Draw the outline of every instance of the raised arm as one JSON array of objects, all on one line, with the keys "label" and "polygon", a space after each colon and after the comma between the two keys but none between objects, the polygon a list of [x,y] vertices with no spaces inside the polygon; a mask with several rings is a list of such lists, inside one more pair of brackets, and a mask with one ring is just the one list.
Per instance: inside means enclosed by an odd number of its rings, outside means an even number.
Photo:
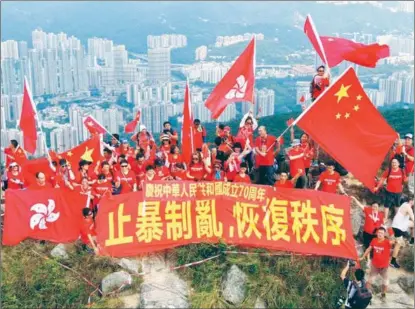
[{"label": "raised arm", "polygon": [[363,211],[365,207],[355,196],[351,196],[352,200],[358,205],[359,209],[360,207]]}]

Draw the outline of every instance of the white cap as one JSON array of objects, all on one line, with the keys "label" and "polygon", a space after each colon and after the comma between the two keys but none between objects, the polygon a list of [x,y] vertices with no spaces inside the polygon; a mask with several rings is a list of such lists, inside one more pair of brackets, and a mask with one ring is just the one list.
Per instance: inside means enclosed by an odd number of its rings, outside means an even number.
[{"label": "white cap", "polygon": [[408,132],[405,136],[405,138],[408,138],[413,139],[413,134],[409,133]]},{"label": "white cap", "polygon": [[146,130],[146,127],[144,125],[140,125],[140,129],[139,127],[140,131]]}]

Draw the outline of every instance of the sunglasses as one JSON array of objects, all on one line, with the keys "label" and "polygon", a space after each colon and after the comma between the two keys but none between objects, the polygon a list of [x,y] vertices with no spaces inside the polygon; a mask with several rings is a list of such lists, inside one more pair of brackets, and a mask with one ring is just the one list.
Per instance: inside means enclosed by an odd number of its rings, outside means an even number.
[{"label": "sunglasses", "polygon": [[318,72],[323,72],[324,74],[324,70],[318,70]]},{"label": "sunglasses", "polygon": [[128,165],[121,165],[121,167],[128,167]]},{"label": "sunglasses", "polygon": [[199,158],[193,158],[193,160],[199,160]]}]

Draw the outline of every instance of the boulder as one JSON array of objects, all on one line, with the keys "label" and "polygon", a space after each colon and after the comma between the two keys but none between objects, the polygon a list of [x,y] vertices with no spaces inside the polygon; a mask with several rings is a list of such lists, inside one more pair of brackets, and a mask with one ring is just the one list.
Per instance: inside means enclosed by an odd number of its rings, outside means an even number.
[{"label": "boulder", "polygon": [[68,253],[66,251],[65,245],[63,244],[58,244],[58,245],[54,247],[51,251],[51,256],[58,259],[68,259],[69,257]]},{"label": "boulder", "polygon": [[351,216],[352,230],[354,236],[356,236],[359,234],[360,230],[363,225],[364,219],[362,211],[361,212],[360,208],[354,207],[356,208],[352,208],[351,212]]},{"label": "boulder", "polygon": [[139,261],[135,259],[132,259],[122,258],[118,263],[119,266],[128,271],[132,273],[138,274],[140,265]]},{"label": "boulder", "polygon": [[120,272],[115,272],[108,275],[102,280],[101,285],[101,289],[104,294],[115,291],[119,290],[120,291],[125,288],[130,286],[132,282],[132,278],[130,274],[124,271],[118,271]]},{"label": "boulder", "polygon": [[414,291],[414,279],[413,275],[405,275],[398,278],[398,283],[399,285],[405,292],[410,293]]},{"label": "boulder", "polygon": [[237,306],[241,305],[245,298],[245,294],[246,284],[247,277],[245,273],[240,270],[236,265],[232,265],[229,271],[228,271],[224,280],[222,283],[222,294],[225,300]]},{"label": "boulder", "polygon": [[264,301],[263,299],[262,301],[262,299],[258,297],[256,300],[254,307],[256,309],[266,309],[266,305]]}]

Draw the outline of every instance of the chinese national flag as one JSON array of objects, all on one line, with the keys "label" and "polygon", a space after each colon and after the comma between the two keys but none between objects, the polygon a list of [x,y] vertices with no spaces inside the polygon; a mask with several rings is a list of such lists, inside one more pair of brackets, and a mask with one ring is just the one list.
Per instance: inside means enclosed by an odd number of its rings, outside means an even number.
[{"label": "chinese national flag", "polygon": [[336,82],[332,85],[295,121],[314,141],[365,185],[371,190],[373,187],[374,178],[387,153],[397,137],[397,133],[392,129],[368,98],[354,70],[349,67]]},{"label": "chinese national flag", "polygon": [[193,119],[191,109],[191,105],[189,87],[188,82],[186,83],[183,111],[182,135],[181,137],[182,149],[182,155],[186,163],[189,163],[191,159],[191,156],[194,150],[193,137]]},{"label": "chinese national flag", "polygon": [[385,45],[380,45],[376,43],[367,45],[343,38],[324,36],[319,36],[310,16],[308,16],[304,25],[304,31],[308,37],[314,48],[321,58],[328,66],[333,67],[339,64],[343,61],[349,61],[365,67],[376,67],[377,61],[390,56],[389,46]]},{"label": "chinese national flag", "polygon": [[82,208],[86,207],[87,196],[83,196],[78,193],[67,190],[52,189],[34,191],[30,190],[6,190],[6,202],[4,222],[3,241],[3,245],[17,245],[26,238],[30,238],[55,242],[72,242],[79,238],[83,218],[82,215]]},{"label": "chinese national flag", "polygon": [[214,89],[206,101],[205,106],[211,111],[213,119],[217,119],[229,104],[235,102],[247,101],[254,104],[255,63],[255,38],[253,38],[247,47],[234,63],[230,69]]},{"label": "chinese national flag", "polygon": [[17,149],[13,150],[9,147],[5,148],[4,153],[5,153],[6,167],[8,167],[11,163],[15,162],[21,166],[27,161],[27,157],[24,150],[18,145]]},{"label": "chinese national flag", "polygon": [[32,154],[34,154],[36,150],[37,138],[36,120],[35,118],[36,114],[34,104],[29,86],[26,77],[24,80],[24,91],[23,96],[22,109],[19,124],[19,126],[23,134],[24,145],[23,146],[26,151]]},{"label": "chinese national flag", "polygon": [[132,133],[134,132],[136,127],[140,120],[141,111],[137,111],[136,117],[130,122],[126,125],[124,130],[126,134],[127,133]]},{"label": "chinese national flag", "polygon": [[95,135],[86,141],[68,151],[58,154],[57,157],[59,159],[64,158],[70,163],[74,170],[78,167],[79,161],[84,160],[95,163],[98,161],[102,161],[104,158],[101,152],[101,141],[99,136]]},{"label": "chinese national flag", "polygon": [[84,118],[84,124],[90,133],[94,135],[95,134],[104,134],[106,133],[106,129],[92,116],[86,116],[88,117]]}]

